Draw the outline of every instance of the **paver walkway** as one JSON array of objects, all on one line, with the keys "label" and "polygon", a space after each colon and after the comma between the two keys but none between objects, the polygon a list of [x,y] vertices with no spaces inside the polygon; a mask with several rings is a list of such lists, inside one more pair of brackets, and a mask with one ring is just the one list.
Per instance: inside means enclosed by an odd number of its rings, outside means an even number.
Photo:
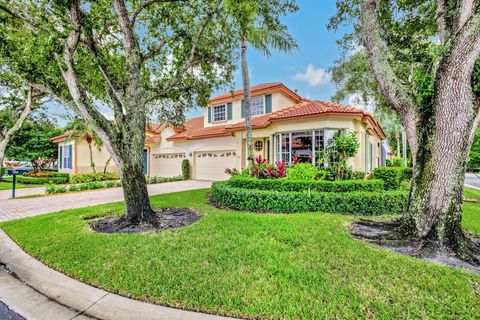
[{"label": "paver walkway", "polygon": [[[35,195],[39,194],[41,195],[45,194],[45,187],[36,187],[32,188],[26,188],[16,189],[16,197],[21,197]],[[1,190],[0,193],[0,201],[10,199],[12,196],[12,191],[10,190]]]},{"label": "paver walkway", "polygon": [[[4,199],[0,198],[0,222],[48,213],[62,210],[78,208],[120,201],[124,200],[122,188],[111,188],[106,189],[47,196],[35,198],[11,199]],[[183,191],[206,188],[211,187],[211,181],[201,181],[190,180],[186,181],[172,182],[167,183],[148,185],[148,189],[150,196],[155,195]]]}]

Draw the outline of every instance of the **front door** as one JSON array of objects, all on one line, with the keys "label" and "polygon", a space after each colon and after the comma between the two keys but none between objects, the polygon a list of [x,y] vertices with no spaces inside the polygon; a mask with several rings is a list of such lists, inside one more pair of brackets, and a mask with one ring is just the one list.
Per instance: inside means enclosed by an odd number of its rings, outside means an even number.
[{"label": "front door", "polygon": [[144,155],[143,170],[145,175],[148,175],[148,151],[146,148],[144,151]]}]

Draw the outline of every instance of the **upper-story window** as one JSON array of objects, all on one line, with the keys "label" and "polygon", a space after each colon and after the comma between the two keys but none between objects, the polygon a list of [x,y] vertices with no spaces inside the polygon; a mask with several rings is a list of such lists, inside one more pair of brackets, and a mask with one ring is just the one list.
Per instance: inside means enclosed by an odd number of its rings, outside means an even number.
[{"label": "upper-story window", "polygon": [[251,111],[251,115],[260,115],[265,113],[264,102],[264,96],[262,96],[258,97],[252,98],[252,101],[251,106],[252,104]]},{"label": "upper-story window", "polygon": [[218,106],[214,106],[213,109],[213,122],[218,122],[227,120],[226,119],[226,106],[224,105],[220,105]]}]

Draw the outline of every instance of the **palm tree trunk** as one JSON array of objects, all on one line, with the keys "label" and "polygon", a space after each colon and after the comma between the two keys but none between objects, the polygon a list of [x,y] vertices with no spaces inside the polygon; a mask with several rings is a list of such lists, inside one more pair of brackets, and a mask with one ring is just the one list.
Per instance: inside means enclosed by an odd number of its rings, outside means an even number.
[{"label": "palm tree trunk", "polygon": [[93,160],[93,155],[92,144],[90,141],[88,144],[90,156],[90,165],[92,169],[93,173],[96,173],[95,164]]},{"label": "palm tree trunk", "polygon": [[247,42],[245,33],[242,37],[241,56],[241,64],[243,85],[244,97],[244,109],[246,132],[247,156],[249,168],[253,168],[254,164],[253,137],[251,122],[251,92],[249,75],[248,71],[247,54]]},{"label": "palm tree trunk", "polygon": [[110,156],[107,160],[104,167],[103,173],[105,174],[107,172],[108,166],[111,161],[112,157]]}]

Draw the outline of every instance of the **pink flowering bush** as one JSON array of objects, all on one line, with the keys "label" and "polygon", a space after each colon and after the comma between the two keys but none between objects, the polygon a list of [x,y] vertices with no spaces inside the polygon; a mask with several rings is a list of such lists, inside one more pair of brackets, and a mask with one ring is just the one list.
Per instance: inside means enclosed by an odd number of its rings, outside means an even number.
[{"label": "pink flowering bush", "polygon": [[268,160],[260,155],[255,158],[254,166],[251,171],[251,176],[255,177],[259,179],[275,179],[282,178],[286,176],[286,163],[282,161],[278,161],[274,164],[269,163]]}]

